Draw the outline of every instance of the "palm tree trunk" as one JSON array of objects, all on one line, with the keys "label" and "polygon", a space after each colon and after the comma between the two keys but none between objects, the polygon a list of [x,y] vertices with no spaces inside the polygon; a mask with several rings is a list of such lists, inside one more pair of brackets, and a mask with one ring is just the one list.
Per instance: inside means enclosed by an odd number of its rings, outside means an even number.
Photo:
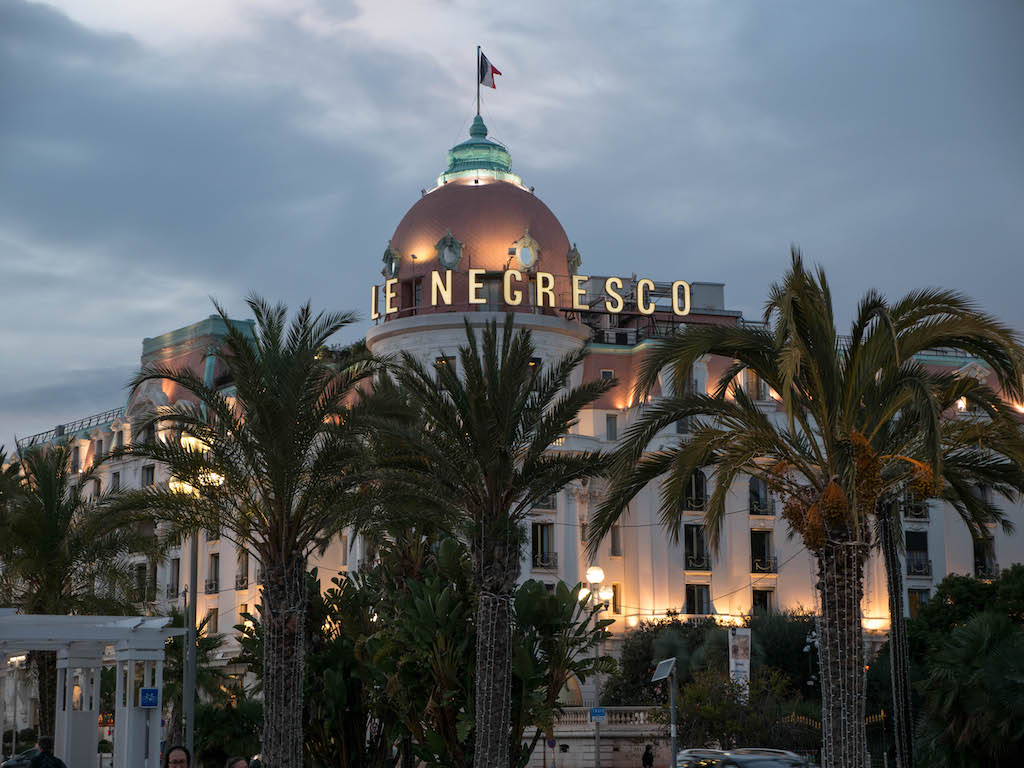
[{"label": "palm tree trunk", "polygon": [[56,663],[57,651],[31,651],[29,655],[32,665],[36,668],[37,683],[39,734],[53,736],[55,727],[56,699],[57,694],[56,687],[57,676]]},{"label": "palm tree trunk", "polygon": [[473,766],[508,766],[508,742],[511,723],[511,596],[484,592],[480,593],[477,614],[476,679],[476,736]]},{"label": "palm tree trunk", "polygon": [[865,707],[865,659],[861,618],[861,601],[863,593],[863,568],[867,545],[858,541],[850,539],[845,541],[829,541],[818,553],[819,588],[821,604],[819,623],[819,652],[822,680],[822,710],[823,768],[864,768],[866,752]]},{"label": "palm tree trunk", "polygon": [[910,666],[906,619],[904,612],[902,572],[898,546],[898,527],[893,519],[891,505],[880,505],[877,513],[883,560],[887,578],[890,621],[889,642],[893,706],[892,713],[897,768],[909,768],[913,767],[912,746],[912,718],[910,688]]},{"label": "palm tree trunk", "polygon": [[265,570],[266,582],[263,592],[263,606],[266,630],[264,646],[264,715],[262,750],[264,768],[292,768],[303,765],[303,682],[306,639],[304,630],[307,608],[304,559],[294,556],[290,563],[273,564]]},{"label": "palm tree trunk", "polygon": [[167,715],[168,732],[167,741],[169,745],[184,744],[183,729],[180,714],[180,708],[177,697],[169,703]]}]

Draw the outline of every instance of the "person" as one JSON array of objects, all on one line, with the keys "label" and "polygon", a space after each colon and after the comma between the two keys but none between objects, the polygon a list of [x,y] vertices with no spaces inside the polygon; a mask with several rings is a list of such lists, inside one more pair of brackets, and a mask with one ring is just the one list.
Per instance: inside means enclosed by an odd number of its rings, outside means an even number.
[{"label": "person", "polygon": [[652,748],[652,745],[647,745],[642,757],[642,768],[653,768],[654,762],[654,756]]},{"label": "person", "polygon": [[49,736],[41,736],[36,745],[39,752],[32,760],[30,764],[30,768],[67,768],[66,764],[53,754],[54,744],[54,739]]},{"label": "person", "polygon": [[241,756],[234,757],[230,757],[225,764],[225,768],[249,768],[249,764],[246,758]]},{"label": "person", "polygon": [[180,745],[176,745],[170,747],[165,754],[164,759],[163,768],[191,768],[191,756],[189,750],[185,747]]}]

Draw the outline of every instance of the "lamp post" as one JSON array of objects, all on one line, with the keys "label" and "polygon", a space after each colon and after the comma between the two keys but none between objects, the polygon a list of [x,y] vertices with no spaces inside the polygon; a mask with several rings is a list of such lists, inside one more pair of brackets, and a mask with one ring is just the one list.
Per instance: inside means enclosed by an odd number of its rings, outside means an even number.
[{"label": "lamp post", "polygon": [[[598,611],[594,614],[595,629],[599,621],[601,609],[603,609],[613,597],[613,589],[608,586],[601,586],[604,580],[604,572],[600,566],[590,566],[586,572],[586,577],[590,586],[587,597],[598,607]],[[594,722],[595,730],[595,757],[594,768],[601,768],[600,741],[600,721]],[[595,668],[595,707],[600,703],[601,685],[600,674]],[[595,662],[600,658],[600,642],[595,647]]]}]

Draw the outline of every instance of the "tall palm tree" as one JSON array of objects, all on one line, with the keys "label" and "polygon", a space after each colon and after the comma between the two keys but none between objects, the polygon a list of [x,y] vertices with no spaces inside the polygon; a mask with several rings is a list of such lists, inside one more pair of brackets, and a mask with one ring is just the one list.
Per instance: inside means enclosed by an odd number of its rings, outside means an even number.
[{"label": "tall palm tree", "polygon": [[[76,475],[71,472],[72,446],[69,439],[54,444],[29,448],[21,455],[17,479],[7,472],[7,504],[0,503],[0,601],[13,604],[26,614],[136,614],[136,581],[128,557],[140,553],[156,557],[156,538],[141,526],[118,524],[101,510],[102,497],[89,496],[98,478],[95,465]],[[31,655],[37,670],[40,732],[53,734],[56,705],[56,651],[34,651]]]},{"label": "tall palm tree", "polygon": [[217,354],[234,383],[232,395],[205,384],[202,376],[191,370],[155,365],[143,369],[133,380],[136,388],[153,379],[176,383],[191,398],[159,409],[147,422],[162,425],[183,438],[130,445],[123,453],[155,459],[167,465],[175,481],[167,487],[125,492],[116,507],[122,511],[161,519],[186,532],[212,527],[257,554],[263,569],[262,601],[265,627],[263,758],[268,768],[302,765],[303,745],[302,696],[307,608],[306,576],[309,553],[325,546],[350,520],[354,502],[352,469],[361,451],[349,426],[356,388],[373,372],[361,350],[335,354],[325,346],[330,338],[354,319],[350,313],[314,313],[306,303],[288,323],[288,309],[252,295],[246,300],[256,319],[254,335],[230,322],[221,307],[216,307],[229,329]]},{"label": "tall palm tree", "polygon": [[[864,565],[872,542],[871,527],[878,509],[888,509],[914,482],[930,487],[943,458],[941,416],[944,408],[937,378],[913,358],[921,352],[954,346],[984,360],[997,374],[1005,391],[1020,392],[1020,354],[1015,335],[955,292],[915,291],[891,306],[873,290],[861,300],[848,339],[838,335],[829,285],[822,270],[807,270],[795,249],[789,271],[770,291],[762,325],[693,326],[656,344],[641,368],[636,390],[649,395],[666,367],[679,382],[705,354],[733,359],[710,395],[683,392],[648,404],[615,457],[612,486],[591,525],[590,548],[594,549],[631,500],[648,482],[661,479],[660,516],[668,531],[678,539],[684,508],[684,492],[696,469],[711,468],[716,482],[704,515],[711,544],[717,546],[729,488],[741,473],[762,480],[784,500],[784,517],[816,559],[818,571],[823,709],[823,753],[826,766],[858,768],[864,764],[864,654],[860,614]],[[772,388],[784,404],[784,416],[778,419],[762,411],[737,382],[751,373]],[[646,448],[658,433],[682,418],[697,419],[692,439],[666,450],[647,454]],[[990,397],[992,408],[1006,408]]]},{"label": "tall palm tree", "polygon": [[508,766],[511,694],[511,605],[521,569],[524,522],[535,504],[574,481],[602,474],[606,460],[597,452],[568,453],[549,450],[576,422],[581,411],[610,389],[614,382],[593,381],[571,388],[570,376],[587,355],[584,347],[543,365],[533,365],[536,353],[530,331],[514,328],[514,316],[508,315],[502,328],[492,321],[484,328],[480,340],[467,321],[466,343],[458,349],[458,364],[427,364],[405,352],[392,374],[403,398],[414,411],[406,417],[386,414],[365,423],[394,448],[391,452],[377,454],[376,478],[393,499],[408,494],[446,512],[449,528],[470,544],[474,587],[477,592],[477,633],[474,766]]}]

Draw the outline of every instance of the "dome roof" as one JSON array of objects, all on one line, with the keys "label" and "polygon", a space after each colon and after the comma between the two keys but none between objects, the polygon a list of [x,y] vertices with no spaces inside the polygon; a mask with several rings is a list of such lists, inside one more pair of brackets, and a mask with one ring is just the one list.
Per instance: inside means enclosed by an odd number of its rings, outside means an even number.
[{"label": "dome roof", "polygon": [[433,189],[414,204],[399,224],[389,244],[400,261],[399,278],[403,280],[448,267],[441,263],[438,245],[448,235],[462,246],[460,257],[453,270],[463,273],[471,268],[497,271],[520,267],[512,247],[521,242],[529,244],[536,259],[533,269],[564,277],[570,275],[569,256],[571,246],[564,230],[556,217],[540,199],[519,184],[485,178],[460,178]]}]

